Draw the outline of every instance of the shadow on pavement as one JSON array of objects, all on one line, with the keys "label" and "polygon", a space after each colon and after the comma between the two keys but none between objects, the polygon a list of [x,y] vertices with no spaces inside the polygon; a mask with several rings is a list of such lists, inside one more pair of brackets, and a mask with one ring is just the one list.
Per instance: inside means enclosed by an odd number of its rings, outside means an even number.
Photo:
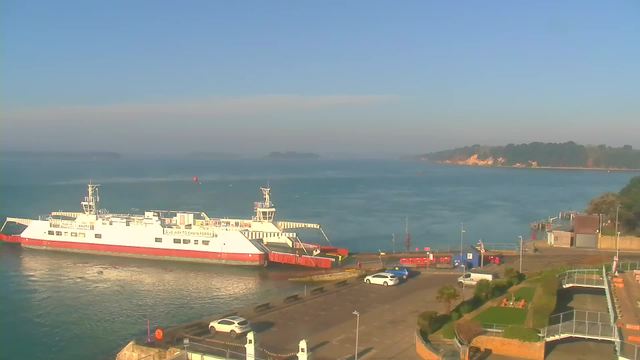
[{"label": "shadow on pavement", "polygon": [[256,333],[261,333],[268,330],[274,326],[275,324],[272,322],[267,321],[263,321],[261,322],[255,322],[251,324],[251,329]]}]

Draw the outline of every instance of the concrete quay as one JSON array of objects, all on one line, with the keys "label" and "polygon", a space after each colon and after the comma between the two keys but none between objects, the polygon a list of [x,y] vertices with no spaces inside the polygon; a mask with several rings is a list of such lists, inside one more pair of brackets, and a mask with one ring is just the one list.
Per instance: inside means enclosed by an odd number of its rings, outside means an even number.
[{"label": "concrete quay", "polygon": [[[459,274],[451,271],[419,273],[397,286],[387,287],[365,284],[361,278],[343,281],[309,289],[307,295],[301,294],[239,310],[232,313],[248,319],[254,330],[258,347],[267,351],[260,358],[267,358],[267,354],[279,359],[295,358],[300,340],[306,339],[314,360],[350,359],[355,357],[356,316],[352,313],[357,310],[360,314],[358,359],[397,359],[408,360],[421,359],[415,351],[414,336],[418,312],[428,310],[445,312],[445,306],[436,300],[436,291],[441,285],[455,284]],[[159,350],[182,346],[184,337],[190,337],[189,351],[217,354],[212,348],[227,349],[233,352],[244,353],[245,337],[233,339],[227,334],[211,334],[207,328],[208,322],[230,314],[211,317],[198,322],[166,329],[164,340],[145,345]],[[128,354],[120,353],[118,359],[136,358]],[[466,289],[465,299],[471,296],[473,289]]]}]

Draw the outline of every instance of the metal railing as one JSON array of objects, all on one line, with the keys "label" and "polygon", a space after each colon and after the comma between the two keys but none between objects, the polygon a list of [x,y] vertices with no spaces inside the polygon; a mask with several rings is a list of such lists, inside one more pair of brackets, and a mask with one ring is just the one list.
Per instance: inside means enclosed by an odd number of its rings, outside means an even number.
[{"label": "metal railing", "polygon": [[[616,310],[614,306],[614,301],[607,274],[605,266],[603,264],[603,269],[602,271],[604,276],[603,277],[605,293],[606,297],[609,316],[610,324],[615,325],[617,321],[617,317]],[[616,348],[618,348],[618,343],[616,340]],[[617,326],[615,326],[617,333]]]},{"label": "metal railing", "polygon": [[604,276],[605,272],[599,269],[576,269],[574,270],[570,270],[563,273],[558,276],[561,281],[563,287],[565,288],[573,286],[591,287],[598,288],[604,288],[605,286]]},{"label": "metal railing", "polygon": [[517,325],[509,325],[490,323],[481,323],[482,326],[484,330],[484,334],[482,335],[497,337],[502,337],[502,333],[508,328],[516,326]]},{"label": "metal railing", "polygon": [[618,270],[628,271],[639,270],[640,270],[640,261],[623,261],[625,262],[620,262],[618,265]]},{"label": "metal railing", "polygon": [[554,315],[550,317],[550,325],[541,331],[542,338],[546,340],[553,340],[568,337],[580,337],[592,339],[607,340],[617,341],[617,329],[615,325],[610,322],[610,317],[609,313],[573,310]]},{"label": "metal railing", "polygon": [[640,346],[626,342],[619,342],[618,346],[616,347],[619,358],[622,358],[634,360],[640,360]]}]

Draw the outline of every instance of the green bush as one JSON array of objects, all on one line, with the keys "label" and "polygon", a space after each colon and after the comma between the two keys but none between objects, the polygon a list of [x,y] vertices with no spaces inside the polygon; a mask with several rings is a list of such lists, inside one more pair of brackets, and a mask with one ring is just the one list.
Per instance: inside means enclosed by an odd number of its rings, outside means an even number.
[{"label": "green bush", "polygon": [[467,314],[475,310],[477,308],[471,303],[466,302],[459,305],[461,306],[457,307],[461,314]]},{"label": "green bush", "polygon": [[491,282],[491,293],[492,297],[497,297],[502,295],[506,293],[509,288],[511,287],[511,283],[507,280],[503,279],[496,279]]},{"label": "green bush", "polygon": [[483,280],[478,281],[475,288],[474,297],[482,301],[485,301],[491,298],[492,292],[492,285],[490,281],[485,279],[481,279]]},{"label": "green bush", "polygon": [[446,314],[442,314],[438,315],[436,311],[426,311],[419,314],[417,324],[422,332],[426,334],[431,334],[437,331],[444,325],[451,320],[451,316]]},{"label": "green bush", "polygon": [[504,330],[503,334],[502,334],[504,338],[519,340],[525,342],[539,342],[540,338],[536,330],[534,329],[523,327],[509,327]]},{"label": "green bush", "polygon": [[457,310],[452,311],[451,315],[451,319],[452,321],[456,321],[462,318],[462,314],[461,314],[460,310],[456,309]]},{"label": "green bush", "polygon": [[454,339],[455,337],[455,324],[452,322],[450,322],[443,327],[441,333],[444,338],[449,339]]},{"label": "green bush", "polygon": [[425,311],[421,313],[420,313],[418,317],[417,324],[421,330],[422,331],[428,334],[431,334],[430,330],[433,326],[434,320],[435,320],[437,316],[437,312],[433,311]]}]

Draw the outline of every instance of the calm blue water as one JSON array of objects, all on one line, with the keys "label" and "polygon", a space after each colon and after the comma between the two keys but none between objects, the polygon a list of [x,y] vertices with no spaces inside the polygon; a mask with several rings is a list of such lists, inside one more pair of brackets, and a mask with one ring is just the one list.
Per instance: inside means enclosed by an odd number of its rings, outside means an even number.
[{"label": "calm blue water", "polygon": [[[270,182],[278,219],[320,222],[333,244],[356,251],[390,251],[392,234],[397,234],[401,244],[408,215],[413,245],[419,247],[459,243],[460,222],[464,222],[467,242],[516,242],[518,235],[529,236],[529,223],[569,209],[582,210],[590,199],[605,191],[618,191],[635,173],[619,172],[504,169],[376,161],[267,162],[261,161],[127,161],[110,162],[17,161],[3,160],[0,166],[0,216],[32,217],[58,210],[78,211],[89,180],[101,184],[101,204],[113,213],[137,213],[146,209],[179,209],[204,211],[215,217],[250,217],[253,202],[261,200],[259,188]],[[126,259],[28,250],[2,245],[0,264],[0,358],[5,359],[110,359],[130,338],[146,333],[146,319],[150,319],[153,328],[187,321],[301,290],[285,279],[293,275],[289,270],[268,270]],[[312,242],[323,241],[319,234],[306,231],[301,233],[302,239]],[[201,184],[191,181],[194,176],[199,177]]]}]

